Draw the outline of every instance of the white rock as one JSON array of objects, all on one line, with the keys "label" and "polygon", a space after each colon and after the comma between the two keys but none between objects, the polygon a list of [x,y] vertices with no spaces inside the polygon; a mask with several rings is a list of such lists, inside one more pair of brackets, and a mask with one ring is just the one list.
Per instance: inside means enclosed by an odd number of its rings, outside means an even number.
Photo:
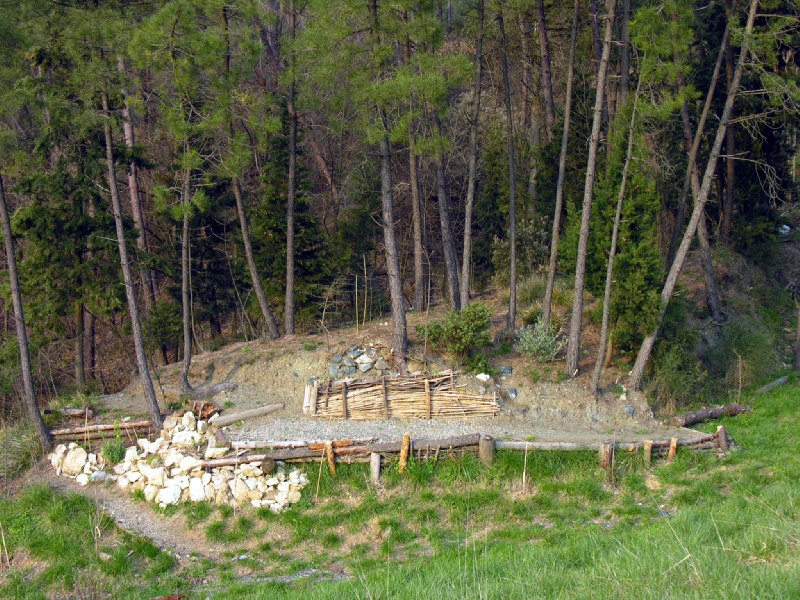
[{"label": "white rock", "polygon": [[201,475],[201,479],[204,486],[208,486],[212,479],[212,475],[210,473],[206,472]]},{"label": "white rock", "polygon": [[78,447],[78,444],[75,442],[70,442],[67,447],[68,447],[69,450],[71,450]]},{"label": "white rock", "polygon": [[183,475],[176,478],[175,479],[178,485],[181,489],[186,489],[189,487],[190,483],[190,479],[187,475]]},{"label": "white rock", "polygon": [[87,457],[87,462],[92,465],[96,465],[98,461],[97,460],[97,455],[94,453],[89,453]]},{"label": "white rock", "polygon": [[280,492],[288,492],[290,488],[290,486],[289,482],[282,482],[278,484],[277,489]]},{"label": "white rock", "polygon": [[120,475],[117,480],[117,484],[120,488],[124,489],[128,487],[130,484],[130,482],[125,475]]},{"label": "white rock", "polygon": [[83,486],[88,485],[89,481],[90,481],[89,476],[85,473],[81,473],[76,477],[76,481],[79,485]]},{"label": "white rock", "polygon": [[152,468],[148,466],[144,466],[140,469],[142,473],[147,480],[149,484],[160,487],[164,485],[165,471],[164,467]]},{"label": "white rock", "polygon": [[105,471],[97,471],[93,472],[90,476],[90,480],[97,483],[106,481],[108,479],[108,475]]},{"label": "white rock", "polygon": [[279,481],[276,477],[272,477],[266,480],[266,484],[269,486],[277,486],[279,482]]},{"label": "white rock", "polygon": [[227,482],[233,497],[237,502],[244,501],[251,491],[249,489],[243,480],[239,479],[234,479]]},{"label": "white rock", "polygon": [[226,447],[214,447],[210,441],[204,455],[206,460],[216,459],[224,457],[228,450]]},{"label": "white rock", "polygon": [[118,475],[122,475],[130,470],[131,464],[128,462],[121,462],[113,467],[113,472]]},{"label": "white rock", "polygon": [[[190,456],[186,456],[182,458],[179,464],[179,468],[185,473],[189,472],[200,465],[202,461]],[[186,414],[191,414],[190,412]]]},{"label": "white rock", "polygon": [[208,429],[208,425],[207,421],[203,420],[199,420],[196,424],[196,430],[201,434],[206,434],[206,433]]},{"label": "white rock", "polygon": [[190,447],[195,447],[200,444],[202,440],[202,436],[195,431],[181,431],[172,436],[172,443],[177,446]]},{"label": "white rock", "polygon": [[194,431],[196,428],[196,421],[194,413],[188,410],[183,416],[181,420],[181,423],[186,431]]},{"label": "white rock", "polygon": [[163,430],[168,431],[174,428],[178,424],[179,418],[178,416],[173,414],[168,416],[163,423]]},{"label": "white rock", "polygon": [[163,463],[165,467],[172,467],[178,465],[184,457],[184,455],[174,449],[169,448],[163,456]]},{"label": "white rock", "polygon": [[157,439],[149,443],[149,447],[148,451],[153,454],[157,454],[161,452],[162,448],[165,446],[166,442],[163,438],[157,438]]},{"label": "white rock", "polygon": [[191,478],[189,485],[189,494],[191,502],[198,502],[202,501],[206,499],[206,495],[204,486],[200,478]]},{"label": "white rock", "polygon": [[261,507],[263,503],[263,501],[259,499],[253,499],[255,500],[251,500],[251,504],[255,507]]},{"label": "white rock", "polygon": [[309,481],[307,474],[303,473],[301,473],[299,479],[299,485],[304,486],[308,485]]},{"label": "white rock", "polygon": [[481,373],[477,375],[476,374],[476,378],[483,382],[487,382],[491,379],[491,375],[485,373]]},{"label": "white rock", "polygon": [[82,472],[87,475],[91,473],[93,469],[93,466],[87,461],[84,465]]},{"label": "white rock", "polygon": [[245,483],[247,486],[251,491],[257,489],[258,480],[252,477],[250,477],[245,480]]},{"label": "white rock", "polygon": [[173,505],[179,502],[181,495],[181,488],[176,485],[171,485],[171,486],[163,488],[157,493],[156,501],[165,505]]},{"label": "white rock", "polygon": [[136,471],[132,471],[128,473],[127,472],[126,477],[128,481],[132,483],[138,481],[142,476],[141,472]]},{"label": "white rock", "polygon": [[132,462],[139,458],[138,449],[134,446],[132,446],[128,448],[127,447],[124,460],[128,462]]},{"label": "white rock", "polygon": [[68,475],[75,476],[81,473],[87,460],[87,453],[83,448],[77,447],[72,448],[66,453],[60,466],[62,472]]},{"label": "white rock", "polygon": [[213,485],[209,484],[204,486],[204,490],[206,498],[209,499],[213,499],[215,496],[217,491]]},{"label": "white rock", "polygon": [[154,485],[147,485],[143,491],[146,502],[153,502],[158,494],[160,489]]},{"label": "white rock", "polygon": [[262,493],[267,491],[268,487],[263,479],[258,479],[257,482],[257,489]]},{"label": "white rock", "polygon": [[289,481],[294,484],[298,484],[300,479],[300,473],[297,471],[292,471],[289,475]]},{"label": "white rock", "polygon": [[50,456],[50,460],[51,464],[55,469],[59,469],[65,456],[67,452],[67,446],[63,444],[58,444]]},{"label": "white rock", "polygon": [[299,491],[293,490],[288,493],[287,498],[288,502],[293,503],[294,503],[298,502],[301,498],[301,494]]}]

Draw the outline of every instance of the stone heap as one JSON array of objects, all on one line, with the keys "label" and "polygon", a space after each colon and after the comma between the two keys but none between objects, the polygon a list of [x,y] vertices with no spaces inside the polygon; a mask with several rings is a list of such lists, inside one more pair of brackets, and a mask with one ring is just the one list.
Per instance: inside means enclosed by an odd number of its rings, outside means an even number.
[{"label": "stone heap", "polygon": [[328,370],[328,375],[332,380],[339,379],[354,378],[367,375],[392,376],[397,375],[390,367],[389,361],[383,357],[378,349],[373,347],[363,348],[353,346],[342,354],[335,354],[331,359]]},{"label": "stone heap", "polygon": [[191,410],[180,417],[172,415],[166,419],[160,437],[152,441],[142,438],[126,449],[124,459],[116,465],[108,465],[101,454],[90,453],[75,443],[58,445],[50,455],[49,459],[57,474],[72,477],[81,485],[111,481],[128,492],[142,492],[146,501],[157,503],[162,507],[188,501],[193,502],[208,501],[220,504],[236,505],[248,502],[257,507],[265,506],[277,513],[301,499],[301,491],[309,482],[307,475],[282,463],[270,459],[233,466],[221,466],[207,470],[202,467],[201,456],[208,460],[223,457],[229,451],[228,447],[218,445],[214,434],[204,420],[197,421]]}]

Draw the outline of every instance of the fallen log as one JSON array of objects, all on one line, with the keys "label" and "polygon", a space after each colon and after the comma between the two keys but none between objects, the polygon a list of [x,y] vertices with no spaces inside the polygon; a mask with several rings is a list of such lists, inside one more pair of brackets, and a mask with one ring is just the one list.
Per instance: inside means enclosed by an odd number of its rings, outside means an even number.
[{"label": "fallen log", "polygon": [[146,428],[152,427],[151,421],[138,421],[133,422],[110,424],[88,425],[89,426],[57,429],[51,430],[51,435],[55,437],[73,435],[79,435],[101,431],[110,431]]},{"label": "fallen log", "polygon": [[[551,451],[555,450],[568,451],[598,451],[603,442],[555,442],[504,440],[496,440],[495,445],[497,450],[510,450],[525,451],[538,450]],[[679,446],[696,446],[717,440],[719,435],[715,434],[705,434],[677,441]],[[642,448],[649,442],[616,442],[613,447],[617,450],[632,452]],[[649,441],[652,450],[669,448],[671,440]]]},{"label": "fallen log", "polygon": [[[314,440],[310,441],[300,440],[275,440],[259,441],[248,440],[244,441],[234,441],[230,444],[233,449],[279,449],[309,447],[319,446],[320,451],[326,440]],[[332,440],[334,448],[342,446],[361,445],[370,443],[375,441],[375,438],[359,438],[361,439],[341,440]]]},{"label": "fallen log", "polygon": [[736,403],[732,404],[700,409],[696,411],[692,411],[678,415],[670,419],[667,424],[680,427],[685,427],[705,421],[719,418],[723,416],[733,416],[741,414],[748,411],[749,407]]},{"label": "fallen log", "polygon": [[243,411],[228,415],[220,415],[210,418],[209,423],[218,427],[223,427],[244,420],[266,415],[284,408],[284,403],[278,403],[263,406],[258,408]]},{"label": "fallen log", "polygon": [[755,395],[761,395],[770,391],[788,382],[790,376],[783,376],[767,384],[756,390]]}]

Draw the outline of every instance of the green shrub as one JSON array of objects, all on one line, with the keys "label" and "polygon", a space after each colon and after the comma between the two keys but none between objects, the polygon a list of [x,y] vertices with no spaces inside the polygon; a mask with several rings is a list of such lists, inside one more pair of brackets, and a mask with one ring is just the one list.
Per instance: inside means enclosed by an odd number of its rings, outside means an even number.
[{"label": "green shrub", "polygon": [[683,347],[679,345],[672,345],[655,356],[653,366],[653,376],[648,390],[656,399],[655,405],[662,413],[671,414],[675,412],[676,407],[689,402],[696,396],[705,376],[699,362]]},{"label": "green shrub", "polygon": [[545,327],[540,317],[538,318],[533,326],[527,325],[521,328],[517,335],[518,338],[517,349],[529,358],[539,362],[548,362],[553,361],[564,345],[560,338],[561,330],[550,327]]},{"label": "green shrub", "polygon": [[41,453],[41,446],[33,428],[22,422],[0,428],[0,480],[8,480],[22,473]]},{"label": "green shrub", "polygon": [[122,461],[125,456],[125,447],[120,435],[116,439],[108,441],[102,445],[101,452],[106,461],[112,464],[116,464]]},{"label": "green shrub", "polygon": [[443,350],[455,357],[462,359],[469,356],[475,351],[489,342],[489,331],[491,319],[491,308],[482,303],[475,302],[470,304],[460,312],[451,311],[443,320],[418,328],[420,335],[426,336],[431,345],[438,350]]}]

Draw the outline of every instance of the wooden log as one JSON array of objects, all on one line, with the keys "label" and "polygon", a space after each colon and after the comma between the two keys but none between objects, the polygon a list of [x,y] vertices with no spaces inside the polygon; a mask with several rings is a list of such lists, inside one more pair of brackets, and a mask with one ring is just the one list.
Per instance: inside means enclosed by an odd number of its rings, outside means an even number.
[{"label": "wooden log", "polygon": [[327,461],[329,470],[331,475],[335,475],[336,470],[335,463],[335,459],[333,447],[332,442],[328,441],[325,445],[325,454]]},{"label": "wooden log", "polygon": [[347,394],[348,390],[346,380],[342,384],[342,418],[346,421],[348,417],[347,412]]},{"label": "wooden log", "polygon": [[284,408],[284,403],[276,403],[227,415],[219,415],[211,418],[208,422],[219,428],[244,420],[266,415],[275,412]]},{"label": "wooden log", "polygon": [[724,426],[718,426],[717,431],[718,443],[719,449],[724,453],[729,451],[729,445],[727,432]]},{"label": "wooden log", "polygon": [[400,449],[399,466],[399,470],[401,474],[404,474],[406,469],[408,460],[409,452],[411,448],[411,443],[410,434],[406,433],[403,436]]},{"label": "wooden log", "polygon": [[613,467],[613,453],[614,445],[610,443],[602,443],[599,448],[599,465],[606,473],[606,478],[610,480]]},{"label": "wooden log", "polygon": [[381,474],[381,462],[382,458],[381,454],[377,453],[370,453],[370,470],[371,478],[372,482],[376,484],[379,483]]},{"label": "wooden log", "polygon": [[678,445],[678,438],[671,438],[670,442],[667,459],[668,462],[673,462],[676,457]]},{"label": "wooden log", "polygon": [[51,434],[55,437],[73,435],[81,435],[94,432],[103,431],[109,431],[148,428],[153,424],[149,421],[126,422],[128,423],[106,424],[90,425],[81,427],[65,428],[51,430]]},{"label": "wooden log", "polygon": [[493,465],[495,460],[495,443],[493,437],[486,435],[482,435],[479,440],[479,449],[478,451],[480,460],[485,466],[489,467]]},{"label": "wooden log", "polygon": [[[310,448],[318,452],[322,450],[327,440],[267,440],[263,441],[247,440],[230,441],[231,448],[236,449],[270,449],[274,450],[296,448]],[[332,440],[333,447],[337,448],[349,446],[354,446],[365,445],[375,441],[375,438],[356,438],[348,439]]]},{"label": "wooden log", "polygon": [[646,440],[643,445],[643,459],[645,467],[649,468],[651,465],[653,442],[652,440]]},{"label": "wooden log", "polygon": [[770,391],[788,382],[789,380],[789,376],[783,376],[767,384],[756,390],[755,395],[761,395]]},{"label": "wooden log", "polygon": [[[307,382],[305,386],[304,393],[303,406],[302,410],[305,415],[311,415],[311,392],[313,386],[311,382]],[[314,402],[316,403],[316,398],[314,398]]]},{"label": "wooden log", "polygon": [[311,416],[316,416],[317,412],[317,403],[319,384],[319,379],[315,378],[311,392],[310,405]]},{"label": "wooden log", "polygon": [[702,409],[701,410],[693,411],[678,415],[669,420],[668,424],[674,426],[685,427],[705,421],[719,418],[723,416],[733,416],[741,414],[748,411],[748,407],[735,403],[732,404]]}]

